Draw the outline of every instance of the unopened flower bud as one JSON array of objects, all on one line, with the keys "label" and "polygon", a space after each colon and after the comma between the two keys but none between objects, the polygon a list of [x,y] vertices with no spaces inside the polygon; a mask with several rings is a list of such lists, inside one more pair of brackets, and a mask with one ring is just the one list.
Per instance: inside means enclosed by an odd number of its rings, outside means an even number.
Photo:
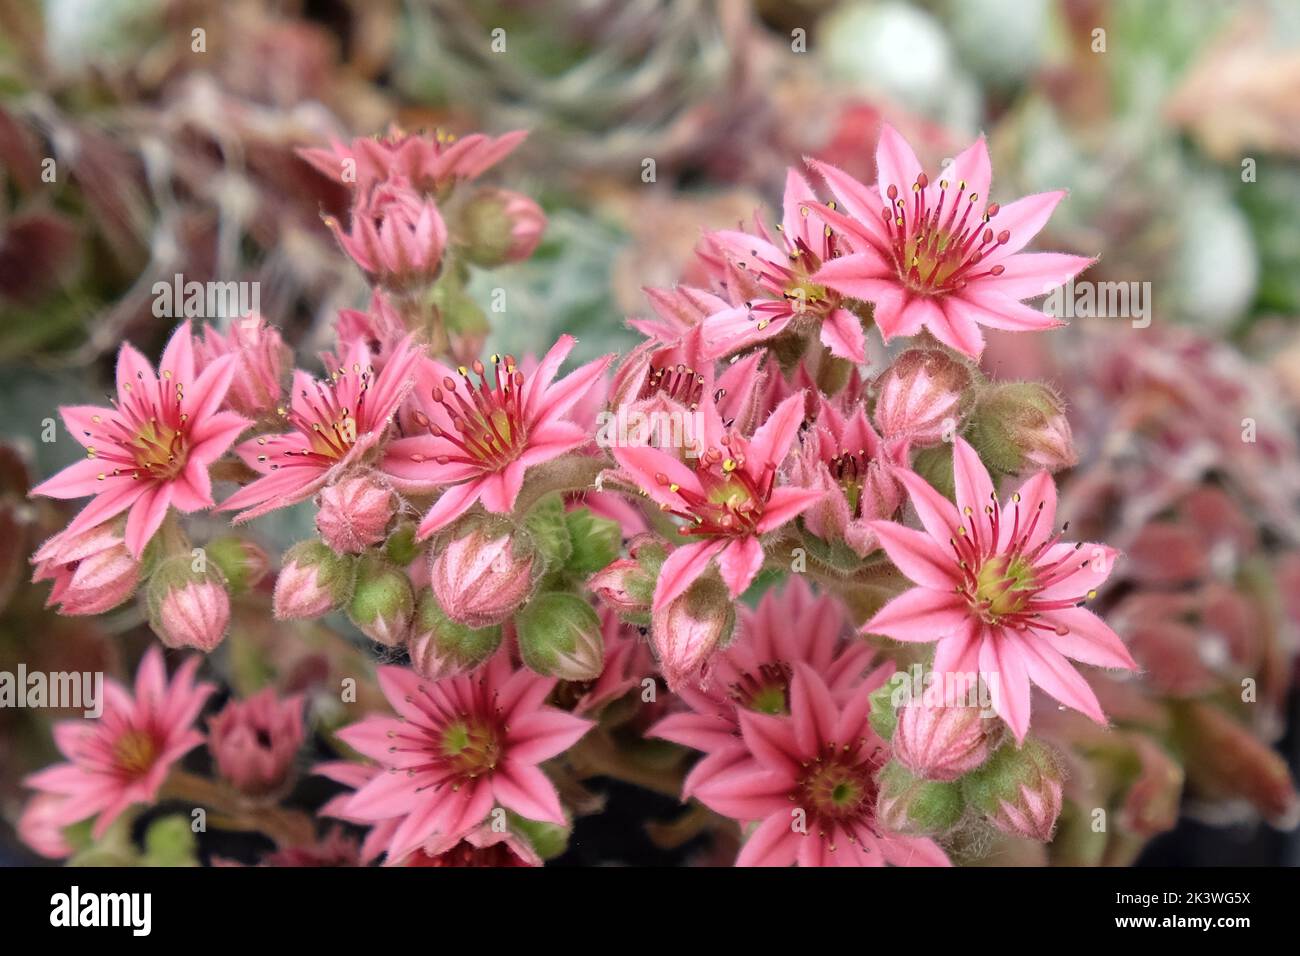
[{"label": "unopened flower bud", "polygon": [[368,556],[358,562],[355,588],[347,608],[349,618],[356,627],[373,640],[386,646],[399,646],[408,638],[414,613],[414,596],[408,577],[402,570],[375,556]]},{"label": "unopened flower bud", "polygon": [[984,765],[962,779],[961,787],[968,804],[983,814],[996,827],[1006,833],[1043,842],[1050,840],[1062,807],[1063,793],[1063,776],[1058,756],[1047,746],[1029,738],[1020,748],[1008,743],[998,749]]},{"label": "unopened flower bud", "polygon": [[662,671],[670,687],[677,687],[693,675],[700,676],[710,657],[730,640],[735,624],[735,607],[726,588],[717,578],[704,577],[693,583],[687,591],[652,614],[652,638]]},{"label": "unopened flower bud", "polygon": [[579,596],[563,592],[541,594],[517,615],[516,621],[517,637],[521,657],[525,665],[537,673],[570,681],[592,680],[599,676],[603,668],[604,642],[600,620],[595,610]]},{"label": "unopened flower bud", "polygon": [[1072,466],[1078,460],[1061,398],[1048,386],[1030,382],[1010,382],[989,386],[977,400],[966,437],[992,472],[1011,474],[1042,467],[1053,472]]},{"label": "unopened flower bud", "polygon": [[212,754],[221,775],[244,794],[263,795],[277,790],[287,782],[295,757],[305,737],[303,721],[303,698],[299,695],[280,701],[270,687],[245,700],[231,700],[209,723],[208,749]]},{"label": "unopened flower bud", "polygon": [[439,605],[451,619],[473,628],[486,627],[504,622],[527,600],[542,569],[543,561],[537,556],[530,533],[497,519],[473,517],[458,523],[449,533],[434,544],[431,568],[431,583]]},{"label": "unopened flower bud", "polygon": [[362,193],[353,208],[349,232],[344,233],[336,220],[330,218],[325,221],[345,251],[377,285],[398,292],[408,292],[426,287],[438,277],[447,240],[446,226],[434,201],[413,190],[405,180],[399,176],[375,184]]},{"label": "unopened flower bud", "polygon": [[638,624],[649,624],[652,599],[658,576],[667,553],[666,547],[658,537],[648,532],[636,536],[629,543],[629,558],[615,560],[588,579],[588,587],[606,606],[620,614],[627,621]]},{"label": "unopened flower bud", "polygon": [[205,546],[207,558],[219,567],[231,592],[235,594],[244,593],[257,585],[269,571],[269,558],[263,549],[251,541],[232,535],[213,540]]},{"label": "unopened flower bud", "polygon": [[377,481],[371,474],[352,474],[322,489],[318,497],[318,511],[316,517],[316,526],[323,540],[336,552],[357,554],[384,540],[389,525],[396,511],[396,499],[391,489]]},{"label": "unopened flower bud", "polygon": [[413,670],[430,680],[438,680],[470,671],[486,661],[498,648],[503,637],[500,625],[474,629],[452,620],[440,609],[433,591],[426,589],[421,592],[416,608],[408,650]]},{"label": "unopened flower bud", "polygon": [[898,723],[892,739],[894,757],[913,774],[924,779],[938,781],[953,781],[975,769],[986,760],[991,750],[988,721],[982,716],[979,708],[971,706],[941,706],[922,700],[909,702],[897,711]]},{"label": "unopened flower bud", "polygon": [[477,265],[490,268],[509,262],[521,261],[531,256],[539,243],[546,224],[546,216],[536,202],[520,193],[498,188],[479,189],[462,209],[453,236],[467,259]]},{"label": "unopened flower bud", "polygon": [[280,399],[282,372],[292,357],[278,330],[267,324],[260,315],[251,314],[232,320],[228,333],[224,335],[213,327],[205,328],[202,338],[195,338],[195,357],[201,369],[222,356],[232,354],[236,356],[237,369],[226,395],[226,404],[235,411],[252,418],[258,418],[275,408]]},{"label": "unopened flower bud", "polygon": [[32,558],[34,565],[33,582],[49,580],[54,583],[46,606],[59,605],[59,613],[66,615],[96,615],[118,606],[133,595],[139,583],[141,564],[129,554],[124,539],[125,520],[107,522],[71,536],[61,532],[44,544]]},{"label": "unopened flower bud", "polygon": [[954,827],[963,813],[964,803],[960,787],[954,783],[925,780],[913,775],[900,763],[892,761],[880,773],[878,780],[877,814],[881,822],[888,828],[898,833],[913,835],[929,835],[945,833]]},{"label": "unopened flower bud", "polygon": [[209,653],[225,638],[230,620],[230,600],[223,573],[213,564],[204,563],[202,570],[195,570],[197,564],[188,556],[177,556],[164,561],[150,578],[146,593],[150,626],[166,646],[173,648],[193,648]]},{"label": "unopened flower bud", "polygon": [[273,610],[276,618],[283,620],[316,618],[342,606],[351,598],[355,583],[356,561],[352,557],[339,555],[317,539],[294,544],[285,555],[282,568],[276,582],[273,601]]},{"label": "unopened flower bud", "polygon": [[972,374],[968,366],[942,349],[910,349],[899,355],[877,381],[877,398],[873,416],[877,426],[887,440],[906,438],[915,446],[924,446],[951,439],[960,425],[965,411],[964,394],[972,382]]},{"label": "unopened flower bud", "polygon": [[657,580],[638,562],[632,558],[618,559],[588,579],[588,587],[607,607],[623,615],[649,612]]}]

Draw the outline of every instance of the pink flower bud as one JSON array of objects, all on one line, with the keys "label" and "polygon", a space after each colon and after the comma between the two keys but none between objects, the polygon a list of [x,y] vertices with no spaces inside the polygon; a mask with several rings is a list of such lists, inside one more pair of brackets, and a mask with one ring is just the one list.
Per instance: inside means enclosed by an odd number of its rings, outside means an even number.
[{"label": "pink flower bud", "polygon": [[221,775],[244,794],[263,795],[281,788],[288,780],[295,756],[305,737],[303,722],[303,697],[295,696],[282,701],[268,688],[243,701],[231,700],[209,723],[208,745]]},{"label": "pink flower bud", "polygon": [[1064,403],[1050,387],[1032,382],[1007,382],[988,387],[978,398],[966,436],[992,471],[1010,474],[1041,467],[1053,472],[1077,463],[1070,426],[1064,412]]},{"label": "pink flower bud", "polygon": [[1030,738],[1022,746],[1004,745],[981,767],[962,780],[962,791],[968,803],[983,813],[990,823],[1009,834],[1043,842],[1050,840],[1062,807],[1063,795],[1063,776],[1058,755],[1046,746]]},{"label": "pink flower bud", "polygon": [[150,625],[166,646],[173,648],[193,648],[208,653],[225,639],[230,621],[230,598],[222,573],[213,565],[199,567],[187,555],[165,560],[149,581],[147,596]]},{"label": "pink flower bud", "polygon": [[396,501],[392,490],[377,482],[373,476],[354,474],[324,488],[319,494],[316,526],[324,541],[337,553],[359,553],[384,539],[389,524],[396,511]]},{"label": "pink flower bud", "polygon": [[139,583],[140,563],[131,557],[123,538],[124,521],[111,521],[72,536],[62,533],[52,538],[37,551],[32,560],[35,565],[33,581],[53,580],[53,587],[46,606],[59,605],[59,613],[67,615],[96,615],[116,607],[131,597]]},{"label": "pink flower bud", "polygon": [[256,418],[274,409],[280,400],[282,373],[292,355],[277,329],[267,324],[260,315],[251,314],[232,321],[228,334],[224,335],[212,327],[205,328],[202,338],[195,338],[196,358],[201,369],[220,357],[229,354],[237,355],[237,369],[226,396],[226,403],[231,409],[251,418]]},{"label": "pink flower bud", "polygon": [[337,555],[326,545],[318,541],[304,541],[294,546],[286,553],[281,571],[276,582],[273,600],[273,613],[279,620],[308,619],[321,616],[341,606],[351,598],[355,579],[355,560],[348,557]]},{"label": "pink flower bud", "polygon": [[403,178],[396,177],[375,184],[361,194],[353,208],[350,231],[345,234],[336,220],[329,218],[325,221],[344,249],[375,283],[394,291],[415,291],[437,279],[447,241],[446,226],[434,201],[413,190]]},{"label": "pink flower bud", "polygon": [[706,577],[698,580],[683,594],[652,615],[652,639],[662,672],[670,687],[675,688],[692,676],[703,678],[708,659],[730,639],[735,623],[735,608],[726,587],[718,580]]},{"label": "pink flower bud", "polygon": [[488,659],[498,648],[502,639],[501,626],[495,625],[485,628],[471,628],[450,619],[440,608],[432,591],[427,589],[422,592],[417,605],[408,650],[412,666],[415,671],[430,680],[439,680],[470,671]]},{"label": "pink flower bud", "polygon": [[530,535],[499,521],[474,519],[459,524],[435,546],[431,570],[431,583],[439,605],[452,620],[473,628],[480,628],[502,623],[521,606],[532,592],[536,578],[543,562],[536,553]]},{"label": "pink flower bud", "polygon": [[618,559],[589,578],[588,587],[608,608],[620,613],[637,613],[649,611],[656,579],[632,558]]},{"label": "pink flower bud", "polygon": [[918,446],[934,444],[956,433],[963,416],[963,394],[973,379],[967,366],[944,351],[937,349],[912,349],[902,353],[876,381],[877,399],[873,418],[887,440],[906,438]]},{"label": "pink flower bud", "polygon": [[546,224],[546,216],[536,202],[523,194],[504,189],[489,188],[479,190],[464,207],[456,222],[455,238],[468,259],[478,265],[489,268],[508,262],[522,261],[532,255],[540,240]]},{"label": "pink flower bud", "polygon": [[923,701],[912,701],[900,708],[892,741],[894,757],[914,775],[927,780],[953,781],[977,768],[988,756],[991,750],[987,722],[982,716],[979,708],[970,706],[941,706]]}]

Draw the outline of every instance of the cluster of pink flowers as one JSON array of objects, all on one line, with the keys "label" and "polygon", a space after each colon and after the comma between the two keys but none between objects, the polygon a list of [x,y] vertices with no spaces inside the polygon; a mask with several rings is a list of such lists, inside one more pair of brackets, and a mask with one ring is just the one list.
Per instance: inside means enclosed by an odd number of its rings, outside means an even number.
[{"label": "cluster of pink flowers", "polygon": [[[523,135],[452,137],[400,133],[302,152],[307,162],[352,191],[351,221],[326,224],[373,288],[368,310],[345,310],[322,371],[291,370],[279,332],[255,315],[222,330],[177,328],[156,369],[129,344],[120,351],[113,405],[60,410],[86,457],[36,488],[36,495],[92,499],[32,560],[63,614],[101,614],[141,591],[151,624],[166,647],[212,652],[246,612],[305,622],[339,611],[391,661],[374,678],[395,715],[364,716],[336,732],[341,757],[313,769],[345,787],[319,814],[368,830],[347,858],[407,865],[538,864],[588,807],[573,799],[575,774],[635,766],[635,755],[610,760],[624,736],[658,737],[700,754],[679,791],[736,823],[740,865],[945,865],[962,826],[990,824],[1022,837],[1048,839],[1061,805],[1060,761],[1031,735],[1032,685],[1105,725],[1083,666],[1134,669],[1124,643],[1084,605],[1104,585],[1118,554],[1103,544],[1074,544],[1057,525],[1053,477],[1074,455],[1059,399],[1044,385],[988,382],[977,369],[985,328],[1031,332],[1058,323],[1025,303],[1085,269],[1086,257],[1024,252],[1063,194],[991,203],[989,155],[981,138],[933,181],[896,131],[881,134],[874,187],[822,162],[788,174],[780,225],[705,233],[696,252],[707,286],[648,290],[654,316],[630,321],[646,340],[618,363],[609,355],[562,372],[576,341],[565,334],[542,356],[476,355],[479,339],[461,335],[428,292],[446,277],[531,256],[546,220],[531,198],[472,182],[522,143]],[[56,739],[68,762],[33,776],[32,832],[95,816],[99,832],[131,804],[153,802],[168,781],[186,792],[178,761],[205,738],[192,726],[212,687],[192,683],[202,657],[189,655],[170,686],[155,648],[141,665],[135,695],[115,687],[99,724],[61,726]],[[265,691],[210,719],[206,741],[223,789],[240,793],[244,807],[272,806],[285,791],[306,733],[303,699]],[[273,588],[256,587],[272,562],[255,542],[259,516],[309,501],[318,534],[284,553]],[[206,508],[231,515],[232,535],[195,546],[183,517]],[[897,339],[912,339],[879,368],[867,359]],[[978,703],[937,692],[964,677]],[[1019,473],[1019,491],[1001,497],[997,481]]]}]

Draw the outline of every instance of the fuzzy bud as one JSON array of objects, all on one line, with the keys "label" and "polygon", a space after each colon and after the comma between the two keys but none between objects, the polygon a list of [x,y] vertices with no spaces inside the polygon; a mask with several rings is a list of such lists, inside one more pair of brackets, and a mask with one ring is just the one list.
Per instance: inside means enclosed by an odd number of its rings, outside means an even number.
[{"label": "fuzzy bud", "polygon": [[486,661],[498,648],[502,639],[501,627],[497,625],[475,629],[452,620],[440,608],[432,591],[426,588],[420,595],[417,605],[408,648],[413,670],[430,680],[439,680],[470,671]]},{"label": "fuzzy bud", "polygon": [[251,314],[232,320],[227,334],[223,334],[213,327],[205,328],[202,338],[195,339],[195,356],[201,370],[223,355],[236,355],[237,369],[226,395],[226,404],[238,413],[255,419],[273,410],[280,399],[282,373],[293,357],[277,329],[267,324],[260,315]]},{"label": "fuzzy bud", "polygon": [[323,540],[336,552],[357,554],[384,540],[389,525],[396,511],[396,500],[392,490],[379,483],[370,475],[354,474],[322,489],[317,500],[316,526]]},{"label": "fuzzy bud", "polygon": [[1049,747],[1031,739],[1019,747],[1009,744],[999,748],[985,764],[962,780],[961,787],[967,802],[983,814],[997,828],[1011,835],[1046,842],[1051,839],[1063,801],[1063,775],[1059,758]]},{"label": "fuzzy bud", "polygon": [[354,205],[349,232],[344,233],[336,220],[327,217],[326,222],[344,250],[376,284],[394,292],[408,292],[425,288],[438,277],[447,240],[446,226],[434,201],[413,190],[405,180],[399,176],[377,183],[363,191]]},{"label": "fuzzy bud", "polygon": [[908,703],[897,712],[897,726],[892,739],[894,757],[913,774],[923,779],[938,781],[953,781],[977,768],[988,756],[991,750],[987,721],[979,708],[970,706],[942,706],[921,700]]},{"label": "fuzzy bud", "polygon": [[222,776],[244,794],[263,795],[279,789],[287,782],[297,753],[305,737],[303,718],[303,698],[299,695],[280,701],[272,689],[268,688],[245,700],[231,700],[209,723],[208,747]]},{"label": "fuzzy bud", "polygon": [[911,349],[901,353],[877,381],[877,398],[873,416],[877,426],[887,440],[906,438],[915,446],[924,446],[951,439],[961,424],[965,409],[963,395],[972,383],[972,374],[967,365],[941,349]]},{"label": "fuzzy bud", "polygon": [[293,545],[285,555],[282,568],[276,582],[273,601],[273,611],[277,619],[284,620],[317,618],[340,607],[350,600],[354,587],[356,568],[355,558],[338,555],[320,541],[310,540]]},{"label": "fuzzy bud", "polygon": [[196,564],[188,555],[166,559],[151,577],[145,593],[150,626],[166,646],[173,648],[193,648],[208,653],[225,638],[230,622],[230,600],[223,573],[214,565],[203,564],[203,570],[195,570]]},{"label": "fuzzy bud", "polygon": [[477,265],[488,268],[529,258],[539,243],[547,221],[544,212],[532,199],[519,193],[504,189],[487,188],[478,190],[462,209],[454,230],[454,238],[467,259]]},{"label": "fuzzy bud", "polygon": [[355,587],[347,609],[348,617],[357,628],[374,641],[389,647],[399,646],[408,638],[415,608],[414,596],[409,579],[403,571],[376,556],[367,556],[358,562]]},{"label": "fuzzy bud", "polygon": [[269,569],[269,558],[263,549],[251,541],[233,535],[212,540],[205,547],[208,559],[220,568],[232,593],[239,594],[250,590],[263,580]]},{"label": "fuzzy bud", "polygon": [[1010,474],[1041,467],[1053,472],[1072,466],[1078,460],[1061,398],[1048,386],[1030,382],[1010,382],[990,386],[978,399],[966,436],[992,472]]},{"label": "fuzzy bud", "polygon": [[435,543],[431,565],[431,583],[439,605],[451,619],[472,628],[482,628],[505,622],[528,598],[545,564],[537,554],[530,534],[503,521],[475,517],[458,523],[448,534]]},{"label": "fuzzy bud", "polygon": [[141,564],[130,555],[124,541],[124,520],[102,524],[72,536],[62,533],[52,538],[37,551],[32,560],[35,566],[33,582],[49,580],[54,583],[46,606],[59,605],[59,613],[66,615],[96,615],[118,606],[133,595],[139,584]]},{"label": "fuzzy bud", "polygon": [[736,617],[734,605],[725,586],[716,578],[706,577],[698,580],[684,593],[652,615],[652,638],[662,671],[670,687],[678,686],[692,675],[700,676],[710,657],[731,639]]},{"label": "fuzzy bud", "polygon": [[600,620],[595,610],[580,597],[568,593],[554,592],[541,595],[533,601],[517,616],[516,623],[519,651],[524,664],[537,673],[570,681],[592,680],[599,676],[603,668],[604,642]]},{"label": "fuzzy bud", "polygon": [[902,764],[891,761],[880,773],[878,780],[877,814],[881,822],[888,828],[898,833],[913,835],[928,835],[945,833],[954,827],[963,813],[964,805],[960,787],[954,783],[924,780],[911,774]]}]

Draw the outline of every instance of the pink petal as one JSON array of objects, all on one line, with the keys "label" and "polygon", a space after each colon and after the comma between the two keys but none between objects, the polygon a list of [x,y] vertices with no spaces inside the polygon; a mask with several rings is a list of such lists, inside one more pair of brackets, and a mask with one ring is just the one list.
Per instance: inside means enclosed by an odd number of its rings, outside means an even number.
[{"label": "pink petal", "polygon": [[666,606],[682,594],[707,570],[709,562],[728,545],[724,539],[696,542],[679,546],[666,559],[660,571],[653,602],[653,609],[657,611]]},{"label": "pink petal", "polygon": [[942,316],[927,324],[927,328],[941,343],[974,359],[979,359],[984,347],[984,337],[978,326],[976,319],[981,313],[960,299],[950,297],[943,300]]},{"label": "pink petal", "polygon": [[143,554],[144,549],[162,524],[170,506],[172,490],[171,485],[164,483],[147,490],[132,506],[128,517],[125,535],[125,543],[132,556],[138,558]]},{"label": "pink petal", "polygon": [[1006,229],[1010,234],[1008,243],[1000,246],[985,259],[985,264],[991,266],[1006,259],[1021,250],[1039,233],[1050,217],[1055,208],[1067,193],[1064,189],[1027,196],[1001,207],[996,217],[990,221],[989,226],[996,234]]},{"label": "pink petal", "polygon": [[488,511],[498,514],[508,514],[512,512],[523,482],[525,467],[522,461],[515,459],[502,470],[484,475],[479,481],[480,487],[480,499],[483,505]]},{"label": "pink petal", "polygon": [[791,520],[823,498],[825,494],[824,490],[792,487],[787,486],[774,489],[764,509],[763,515],[755,527],[760,534],[766,534]]},{"label": "pink petal", "polygon": [[832,311],[823,322],[820,331],[820,341],[829,349],[833,355],[860,364],[866,364],[865,337],[860,320],[853,313],[841,308]]},{"label": "pink petal", "polygon": [[749,444],[746,465],[751,473],[762,472],[768,468],[778,466],[782,463],[797,435],[804,416],[804,399],[801,392],[784,399],[755,433]]},{"label": "pink petal", "polygon": [[897,476],[908,492],[912,505],[927,533],[941,547],[948,545],[956,536],[963,519],[955,506],[918,475],[911,471],[899,469]]},{"label": "pink petal", "polygon": [[425,515],[418,529],[418,539],[423,540],[448,525],[470,508],[478,499],[482,489],[482,482],[476,479],[452,486],[446,489]]},{"label": "pink petal", "polygon": [[957,556],[952,551],[945,551],[929,536],[893,522],[875,521],[869,523],[869,527],[877,536],[881,545],[890,559],[902,573],[915,583],[937,590],[950,590],[959,583]]},{"label": "pink petal", "polygon": [[919,161],[909,144],[892,126],[886,123],[882,127],[876,151],[877,186],[883,206],[887,207],[891,205],[887,190],[890,185],[896,186],[899,194],[909,196],[913,185],[923,170]]},{"label": "pink petal", "polygon": [[823,680],[806,662],[798,661],[794,663],[794,673],[790,689],[790,708],[796,742],[802,754],[809,757],[819,752],[822,746],[833,739],[838,721],[839,710]]},{"label": "pink petal", "polygon": [[963,632],[972,613],[964,597],[948,591],[941,591],[918,587],[909,590],[891,600],[864,625],[862,633],[883,635],[900,641],[913,642],[930,642],[946,639]]},{"label": "pink petal", "polygon": [[1039,640],[1037,634],[1026,638],[1015,636],[1009,638],[1018,642],[1021,654],[1031,680],[1058,701],[1083,713],[1104,726],[1107,721],[1094,692],[1084,677],[1070,665],[1064,656],[1048,644]]},{"label": "pink petal", "polygon": [[978,290],[995,291],[1009,298],[1019,300],[1029,299],[1044,295],[1061,286],[1093,264],[1096,260],[1092,258],[1058,253],[1016,253],[1001,259],[998,263],[1005,268],[1001,276],[987,276],[970,282],[965,291]]},{"label": "pink petal", "polygon": [[508,758],[499,764],[492,778],[492,789],[501,804],[528,819],[563,826],[566,822],[557,794],[549,779],[537,768]]},{"label": "pink petal", "polygon": [[971,445],[958,436],[953,442],[953,464],[956,501],[963,524],[985,548],[994,544],[991,518],[986,508],[999,506],[994,494],[993,484],[987,470]]},{"label": "pink petal", "polygon": [[736,867],[789,867],[795,862],[802,836],[793,829],[791,817],[778,811],[765,818],[745,842],[735,862]]},{"label": "pink petal", "polygon": [[528,764],[536,764],[562,753],[574,744],[594,725],[590,722],[576,718],[567,713],[548,708],[521,715],[512,721],[509,728],[508,748],[511,759]]},{"label": "pink petal", "polygon": [[1101,667],[1118,668],[1137,671],[1138,667],[1120,637],[1101,619],[1088,609],[1075,607],[1044,613],[1044,620],[1051,624],[1065,627],[1068,633],[1050,635],[1048,639],[1052,647],[1068,657],[1081,662]]},{"label": "pink petal", "polygon": [[947,311],[950,316],[959,312],[977,324],[992,328],[1013,331],[1037,331],[1064,326],[1063,321],[1043,311],[1024,304],[1006,295],[996,287],[964,289],[955,299],[949,300]]},{"label": "pink petal", "polygon": [[734,539],[718,553],[718,562],[721,575],[733,598],[739,598],[749,586],[761,568],[764,558],[764,552],[756,536],[746,536]]},{"label": "pink petal", "polygon": [[1018,743],[1023,741],[1030,722],[1030,682],[1025,661],[1018,644],[1004,638],[1001,630],[986,632],[979,653],[979,665],[992,697],[994,708],[1011,729]]}]

